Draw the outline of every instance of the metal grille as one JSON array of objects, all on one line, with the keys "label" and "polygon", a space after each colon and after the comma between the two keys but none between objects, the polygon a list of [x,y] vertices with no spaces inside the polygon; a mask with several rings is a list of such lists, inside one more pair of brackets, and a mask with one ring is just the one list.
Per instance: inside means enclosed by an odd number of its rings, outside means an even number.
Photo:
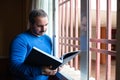
[{"label": "metal grille", "polygon": [[[59,0],[59,11],[58,9],[59,13],[59,47],[60,53],[59,51],[60,55],[61,55],[65,53],[70,51],[79,50],[80,45],[79,38],[80,34],[79,36],[80,32],[79,34],[80,30],[79,32],[80,28],[80,23],[79,25],[80,21],[79,19],[80,15],[80,4],[79,0]],[[75,57],[75,59],[70,61],[70,63],[69,63],[71,67],[75,67],[75,69],[78,69],[78,57],[79,56]]]}]

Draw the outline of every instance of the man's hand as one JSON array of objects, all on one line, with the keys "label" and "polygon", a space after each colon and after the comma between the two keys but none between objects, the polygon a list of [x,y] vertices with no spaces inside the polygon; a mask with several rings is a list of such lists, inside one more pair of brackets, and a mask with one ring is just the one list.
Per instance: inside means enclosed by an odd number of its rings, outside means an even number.
[{"label": "man's hand", "polygon": [[53,70],[51,70],[51,67],[53,66],[46,66],[42,67],[42,69],[43,70],[42,74],[47,75],[55,75],[57,73],[57,69]]},{"label": "man's hand", "polygon": [[60,68],[59,66],[57,71],[61,71],[63,67],[64,66],[60,66]]}]

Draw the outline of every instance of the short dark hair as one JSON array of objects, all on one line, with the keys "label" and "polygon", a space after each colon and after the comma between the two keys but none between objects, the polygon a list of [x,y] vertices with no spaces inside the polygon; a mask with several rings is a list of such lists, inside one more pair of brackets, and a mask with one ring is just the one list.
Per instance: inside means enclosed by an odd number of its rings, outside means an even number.
[{"label": "short dark hair", "polygon": [[34,18],[38,16],[43,17],[47,17],[47,13],[43,10],[41,9],[35,9],[31,11],[29,15],[29,22],[33,25],[35,22]]}]

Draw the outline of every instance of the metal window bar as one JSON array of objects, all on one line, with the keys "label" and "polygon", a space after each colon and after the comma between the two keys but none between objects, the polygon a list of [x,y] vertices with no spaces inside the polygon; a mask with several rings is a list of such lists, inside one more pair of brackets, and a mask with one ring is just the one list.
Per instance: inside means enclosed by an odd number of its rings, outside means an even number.
[{"label": "metal window bar", "polygon": [[[75,0],[75,33],[79,33],[78,28],[79,30],[78,25],[78,9],[79,1],[77,0]],[[75,66],[74,65],[75,69],[78,69],[79,68],[78,63],[79,63],[78,59],[79,61],[78,54],[75,58],[75,62],[74,60]],[[75,45],[78,45],[78,41],[75,41]],[[79,37],[79,35],[77,34],[75,34],[75,37]],[[77,49],[78,48],[74,49],[77,50]]]},{"label": "metal window bar", "polygon": [[[61,18],[60,16],[58,20],[59,26],[59,33],[58,31],[60,37],[61,35]],[[57,15],[61,16],[61,6],[58,7],[58,12],[59,14]],[[59,55],[57,56],[61,56],[61,45],[58,45],[59,49]],[[59,43],[57,44],[61,43],[61,40],[58,36],[59,40],[58,39]],[[58,3],[59,5],[61,2],[61,0],[59,0]]]},{"label": "metal window bar", "polygon": [[[106,36],[107,34],[107,39],[111,39],[111,34],[112,36],[111,31],[112,30],[111,23],[111,0],[107,0],[107,15],[106,13],[107,17],[107,31]],[[110,80],[111,78],[111,55],[108,54],[106,57],[107,58],[106,71],[106,80]],[[108,44],[107,46],[107,50],[111,50],[111,44]]]},{"label": "metal window bar", "polygon": [[[80,6],[76,3],[80,3],[78,2],[77,1],[79,0],[59,0],[59,28],[60,26],[59,33],[59,41],[60,47],[59,45],[60,52],[61,54],[67,52],[74,50],[80,49],[79,48],[79,34],[76,33],[79,33],[79,26],[80,26],[77,14],[79,15],[77,11],[78,9],[77,10],[77,5]],[[100,0],[96,0],[96,39],[95,39],[90,36],[90,42],[89,44],[91,44],[90,46],[90,51],[92,52],[96,52],[96,58],[97,56],[96,63],[96,80],[100,80],[100,54],[103,53],[107,55],[107,61],[108,63],[106,67],[106,80],[110,80],[110,77],[111,73],[110,75],[111,70],[110,72],[111,66],[110,67],[111,63],[111,56],[116,56],[116,51],[111,51],[111,44],[115,44],[116,43],[116,39],[111,39],[111,36],[108,35],[111,35],[111,10],[110,3],[111,5],[111,0],[107,0],[107,18],[106,22],[107,20],[107,26],[106,24],[107,28],[106,32],[107,38],[105,39],[101,39],[100,34],[101,36],[101,27],[100,23],[101,25],[100,18]],[[78,69],[78,67],[77,63],[80,63],[76,61],[80,58],[76,58],[70,63],[71,67],[74,67]],[[100,47],[101,43],[103,43],[107,44],[107,49],[101,49]],[[92,34],[92,27],[90,23],[89,27],[90,27],[89,31],[90,29],[90,35]],[[93,48],[91,45],[93,44],[91,43],[96,43],[96,48]],[[90,57],[91,55],[89,54],[90,65],[89,67],[91,67],[91,57]],[[89,19],[91,20],[92,18],[90,15]],[[75,66],[73,66],[74,64],[72,63],[75,63]],[[72,8],[76,7],[75,8],[75,9]],[[89,70],[90,72],[92,71],[90,70]],[[90,12],[89,15],[91,14]],[[72,34],[74,33],[75,35]],[[92,68],[88,68],[90,69]],[[90,1],[91,3],[91,0]],[[73,13],[74,12],[76,13]],[[76,22],[73,22],[74,21]]]},{"label": "metal window bar", "polygon": [[[89,0],[89,37],[91,40],[92,36],[92,30],[91,25],[92,27],[91,21],[92,23],[91,10],[91,0]],[[90,50],[89,53],[89,78],[91,75],[91,70],[92,68],[91,69],[92,61],[92,55],[90,54],[92,54]],[[89,47],[92,47],[92,43],[89,43]],[[89,41],[90,41],[90,40],[89,39]]]},{"label": "metal window bar", "polygon": [[[73,27],[74,15],[74,10],[73,12],[74,8],[73,10],[74,5],[73,4],[73,0],[70,0],[70,37],[73,37]],[[70,65],[72,68],[73,64],[73,60],[70,61]],[[74,45],[73,44],[73,40],[70,40],[70,44]],[[73,47],[70,47],[70,51],[73,51]]]},{"label": "metal window bar", "polygon": [[[63,4],[62,7],[62,22],[61,20],[62,24],[61,29],[62,31],[61,36],[64,37],[65,37],[65,27],[64,29],[65,25],[65,4]],[[65,45],[62,45],[62,49],[61,47],[62,51],[62,56],[65,51]],[[62,43],[65,43],[65,39],[63,37],[62,41]],[[65,0],[62,0],[63,3]]]},{"label": "metal window bar", "polygon": [[[95,80],[100,80],[100,58],[101,54],[100,56],[101,52],[102,54],[106,54],[106,61],[107,59],[106,66],[106,73],[105,80],[111,80],[111,56],[116,56],[116,51],[111,50],[111,46],[112,44],[116,44],[116,39],[113,39],[111,38],[112,32],[111,33],[112,29],[111,23],[112,25],[111,19],[112,21],[111,16],[111,0],[107,0],[107,4],[105,5],[107,5],[106,14],[107,18],[106,21],[106,27],[107,25],[106,30],[106,37],[107,35],[106,39],[101,39],[101,35],[100,31],[101,33],[101,29],[100,26],[101,28],[100,23],[101,23],[100,20],[100,0],[96,0],[96,31],[97,29],[96,34],[97,34],[96,37],[97,35],[96,39],[92,38],[90,38],[90,42],[92,43],[96,43],[97,47],[96,45],[96,48],[90,47],[90,50],[94,52],[96,52],[96,72],[95,76],[96,74]],[[104,43],[105,44],[107,48],[105,49],[101,49],[100,46],[101,43]]]},{"label": "metal window bar", "polygon": [[[97,33],[96,38],[99,39],[100,39],[100,33],[101,35],[100,30],[101,32],[100,23],[100,0],[96,0],[96,35]],[[95,75],[96,79],[97,80],[101,79],[100,78],[100,52],[97,52],[96,55],[96,77]],[[96,46],[97,49],[100,49],[100,43],[97,43]]]},{"label": "metal window bar", "polygon": [[[59,29],[60,27],[59,34],[59,47],[60,51],[59,52],[61,56],[62,54],[70,51],[79,50],[79,44],[80,46],[79,38],[77,37],[81,36],[79,34],[79,27],[80,29],[79,25],[80,27],[79,23],[81,22],[78,22],[78,16],[80,15],[79,12],[80,11],[78,7],[79,1],[80,0],[59,0],[59,11],[58,9],[59,13]],[[71,67],[75,67],[75,69],[78,69],[79,68],[78,63],[80,62],[78,62],[79,60],[77,55],[74,59],[69,62],[69,64]]]}]

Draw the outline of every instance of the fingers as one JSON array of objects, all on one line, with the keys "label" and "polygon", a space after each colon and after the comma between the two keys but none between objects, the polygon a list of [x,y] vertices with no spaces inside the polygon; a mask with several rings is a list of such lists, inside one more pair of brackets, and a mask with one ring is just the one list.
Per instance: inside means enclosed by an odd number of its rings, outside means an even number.
[{"label": "fingers", "polygon": [[53,70],[50,69],[50,67],[43,67],[43,73],[46,75],[55,75],[57,73],[57,69]]},{"label": "fingers", "polygon": [[49,69],[52,69],[52,66],[49,66]]},{"label": "fingers", "polygon": [[63,67],[61,65],[58,69],[58,71],[61,71]]},{"label": "fingers", "polygon": [[46,70],[46,75],[55,75],[57,71],[53,70],[48,70],[47,72]]},{"label": "fingers", "polygon": [[53,71],[50,71],[48,75],[55,75],[57,71],[51,70]]}]

